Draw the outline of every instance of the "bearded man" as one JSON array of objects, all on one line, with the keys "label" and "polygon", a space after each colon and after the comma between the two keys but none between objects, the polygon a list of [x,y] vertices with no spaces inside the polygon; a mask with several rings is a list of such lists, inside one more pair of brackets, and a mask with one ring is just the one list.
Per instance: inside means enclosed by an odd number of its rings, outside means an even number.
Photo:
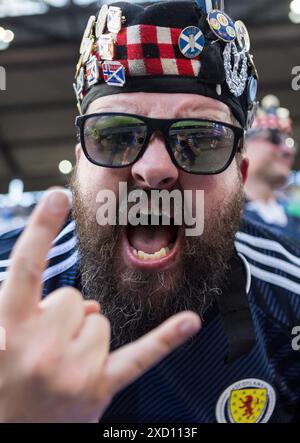
[{"label": "bearded man", "polygon": [[[246,423],[292,421],[296,418],[300,394],[300,362],[295,333],[300,313],[299,251],[270,232],[263,225],[241,218],[248,164],[244,154],[244,133],[253,121],[256,107],[257,73],[250,50],[250,39],[245,24],[226,15],[219,1],[169,1],[135,4],[122,2],[102,7],[98,16],[91,17],[84,35],[74,86],[81,115],[76,120],[79,142],[76,148],[77,165],[72,178],[73,208],[71,215],[52,245],[43,277],[43,301],[34,308],[30,318],[39,312],[39,319],[21,323],[29,344],[12,332],[14,312],[25,318],[22,291],[31,292],[38,300],[41,289],[40,275],[46,248],[67,210],[60,191],[51,191],[52,208],[58,212],[50,217],[44,201],[18,242],[10,261],[7,256],[21,232],[6,233],[0,238],[2,291],[0,302],[1,324],[7,325],[11,338],[10,347],[20,349],[11,355],[11,367],[17,368],[19,384],[25,394],[34,385],[34,398],[24,404],[4,386],[2,420],[90,421],[97,418],[104,422],[223,422]],[[204,194],[203,233],[197,237],[188,236],[185,222],[180,227],[174,222],[177,200],[167,215],[160,207],[155,224],[148,206],[140,211],[151,223],[121,223],[101,225],[98,215],[104,203],[110,212],[114,199],[104,202],[99,192],[116,196],[116,214],[124,202],[117,190],[125,182],[129,192],[145,192],[150,207],[154,191],[178,192],[192,191],[193,197],[188,204],[190,212],[195,213],[200,203],[197,190]],[[80,361],[64,363],[61,341],[66,342],[65,333],[93,348],[92,356],[82,351]],[[71,308],[80,297],[84,299],[75,331],[70,327]],[[37,270],[24,259],[32,255],[38,242],[44,245],[33,261]],[[84,327],[90,318],[99,319],[96,326]],[[86,366],[93,373],[86,388],[86,370]],[[13,373],[7,376],[9,387],[15,378]],[[72,342],[66,354],[78,346]],[[26,288],[21,287],[25,272]],[[4,355],[3,367],[9,366]],[[184,319],[184,327],[177,326]],[[54,325],[49,321],[55,315]]]}]

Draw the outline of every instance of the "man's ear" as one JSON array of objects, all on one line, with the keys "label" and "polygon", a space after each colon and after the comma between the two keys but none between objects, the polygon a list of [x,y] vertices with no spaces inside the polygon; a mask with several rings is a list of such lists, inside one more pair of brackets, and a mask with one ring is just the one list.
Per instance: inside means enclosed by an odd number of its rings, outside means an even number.
[{"label": "man's ear", "polygon": [[241,160],[240,165],[240,169],[243,182],[244,185],[248,177],[249,163],[249,159],[247,157],[243,157]]},{"label": "man's ear", "polygon": [[81,157],[82,152],[81,145],[82,144],[78,143],[75,148],[76,160],[76,161],[78,164]]}]

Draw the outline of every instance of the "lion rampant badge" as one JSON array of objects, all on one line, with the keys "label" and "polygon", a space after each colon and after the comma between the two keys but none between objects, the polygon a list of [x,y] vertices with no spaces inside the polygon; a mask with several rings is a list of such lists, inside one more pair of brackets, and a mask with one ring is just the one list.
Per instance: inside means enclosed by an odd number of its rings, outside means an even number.
[{"label": "lion rampant badge", "polygon": [[216,418],[219,423],[263,423],[268,422],[272,415],[276,404],[276,395],[272,386],[264,381],[256,379],[246,379],[233,384],[227,388],[219,398],[216,409]]}]

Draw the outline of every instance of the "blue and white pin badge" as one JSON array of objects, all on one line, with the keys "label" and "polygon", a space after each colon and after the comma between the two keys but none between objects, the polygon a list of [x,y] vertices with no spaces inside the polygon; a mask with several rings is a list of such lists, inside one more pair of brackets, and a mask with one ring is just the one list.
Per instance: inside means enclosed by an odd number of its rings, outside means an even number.
[{"label": "blue and white pin badge", "polygon": [[103,74],[104,79],[107,84],[111,86],[123,87],[126,82],[125,69],[125,68],[120,62],[116,61],[105,61],[102,66]]},{"label": "blue and white pin badge", "polygon": [[236,33],[235,24],[233,20],[229,16],[223,12],[216,9],[209,12],[207,20],[210,28],[213,33],[220,39],[226,42],[233,42],[236,38]]},{"label": "blue and white pin badge", "polygon": [[194,26],[190,26],[184,29],[183,29],[180,35],[179,40],[179,48],[182,54],[186,57],[192,59],[198,56],[202,53],[205,43],[205,39],[203,33],[198,27]]}]

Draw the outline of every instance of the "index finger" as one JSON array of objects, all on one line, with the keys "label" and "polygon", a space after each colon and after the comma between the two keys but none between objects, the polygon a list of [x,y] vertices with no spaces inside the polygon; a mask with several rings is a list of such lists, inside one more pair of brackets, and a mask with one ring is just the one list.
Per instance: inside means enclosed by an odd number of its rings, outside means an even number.
[{"label": "index finger", "polygon": [[57,234],[66,217],[69,207],[69,199],[64,191],[59,189],[48,191],[38,206],[34,210],[27,227],[17,242],[13,250],[11,257],[11,265],[9,270],[7,279],[2,286],[1,303],[1,309],[5,309],[15,313],[20,310],[24,313],[29,309],[37,305],[40,299],[42,284],[42,274],[46,265],[46,259],[53,240]]},{"label": "index finger", "polygon": [[113,352],[109,357],[103,372],[104,380],[101,385],[108,389],[107,394],[114,395],[120,390],[134,381],[183,343],[194,334],[198,332],[201,327],[201,321],[198,315],[192,312],[187,311],[176,315],[169,319],[160,326],[140,339],[133,343],[125,346],[119,350]]}]

